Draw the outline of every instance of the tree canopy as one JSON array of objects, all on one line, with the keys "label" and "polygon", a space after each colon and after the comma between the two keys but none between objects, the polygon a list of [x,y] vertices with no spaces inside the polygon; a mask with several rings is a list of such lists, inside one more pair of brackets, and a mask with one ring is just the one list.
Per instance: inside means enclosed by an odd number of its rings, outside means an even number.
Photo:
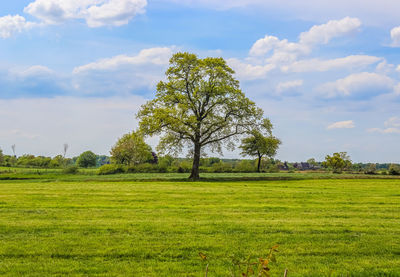
[{"label": "tree canopy", "polygon": [[323,166],[331,169],[335,173],[340,173],[345,169],[346,169],[350,168],[352,164],[350,158],[347,153],[348,152],[340,152],[338,153],[333,153],[333,155],[332,156],[328,155],[325,157],[325,161],[323,162]]},{"label": "tree canopy", "polygon": [[152,150],[150,146],[145,143],[143,136],[140,132],[134,132],[123,135],[117,142],[110,152],[112,161],[117,164],[132,165],[148,162],[153,160]]},{"label": "tree canopy", "polygon": [[146,135],[162,135],[158,149],[161,153],[178,153],[186,146],[192,149],[193,159],[192,171],[190,178],[199,179],[199,169],[200,157],[206,146],[212,150],[221,153],[223,144],[232,150],[235,136],[244,134],[251,129],[261,130],[263,126],[263,111],[247,98],[240,88],[239,83],[233,76],[234,72],[222,58],[208,58],[200,59],[195,54],[185,53],[176,53],[170,60],[170,66],[166,72],[167,80],[158,82],[156,97],[142,106],[137,116],[140,121],[140,128]]},{"label": "tree canopy", "polygon": [[96,154],[95,154],[91,151],[88,151],[84,152],[78,157],[76,162],[78,166],[86,168],[88,167],[92,167],[96,166]]}]

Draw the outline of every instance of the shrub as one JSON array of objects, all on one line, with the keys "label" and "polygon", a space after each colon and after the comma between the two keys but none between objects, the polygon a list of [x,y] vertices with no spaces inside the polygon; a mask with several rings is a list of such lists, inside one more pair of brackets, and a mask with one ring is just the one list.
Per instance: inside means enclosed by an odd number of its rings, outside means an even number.
[{"label": "shrub", "polygon": [[395,164],[391,164],[389,168],[389,174],[392,175],[400,175],[400,168],[399,166]]},{"label": "shrub", "polygon": [[220,162],[212,164],[211,170],[215,173],[232,172],[232,168],[231,164],[223,163],[225,162],[220,161]]},{"label": "shrub", "polygon": [[144,164],[140,164],[133,166],[131,166],[127,167],[126,172],[131,173],[154,173],[159,171],[159,167],[157,165],[153,164],[146,163]]},{"label": "shrub", "polygon": [[106,175],[122,173],[125,171],[123,166],[122,165],[112,164],[106,164],[102,166],[98,169],[98,174],[101,175]]},{"label": "shrub", "polygon": [[377,173],[376,168],[376,164],[371,164],[365,169],[364,173],[366,174],[375,175]]},{"label": "shrub", "polygon": [[256,170],[256,168],[254,164],[254,161],[248,160],[242,160],[236,164],[235,167],[235,171],[238,172],[255,172]]},{"label": "shrub", "polygon": [[65,168],[64,168],[62,172],[65,174],[77,174],[79,172],[78,167],[73,165],[74,166],[69,166]]}]

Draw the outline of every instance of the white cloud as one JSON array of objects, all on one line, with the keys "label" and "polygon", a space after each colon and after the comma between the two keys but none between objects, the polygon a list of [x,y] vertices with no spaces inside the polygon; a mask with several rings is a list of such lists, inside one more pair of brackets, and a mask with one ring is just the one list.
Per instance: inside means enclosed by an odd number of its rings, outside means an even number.
[{"label": "white cloud", "polygon": [[283,82],[279,83],[276,88],[276,91],[279,95],[290,94],[296,93],[299,88],[303,86],[303,80],[292,80],[294,81]]},{"label": "white cloud", "polygon": [[268,72],[272,71],[276,66],[272,64],[260,65],[254,65],[246,63],[244,63],[237,59],[233,58],[227,60],[227,62],[235,71],[236,76],[240,79],[243,80],[253,80],[263,78],[265,78]]},{"label": "white cloud", "polygon": [[136,66],[136,65],[151,64],[159,66],[167,65],[173,53],[173,48],[165,47],[160,47],[158,48],[152,48],[141,50],[139,54],[135,56],[121,55],[110,58],[103,59],[89,64],[77,67],[72,71],[75,74],[91,71],[98,71],[115,70],[123,66],[131,65]]},{"label": "white cloud", "polygon": [[359,29],[361,25],[361,21],[357,18],[346,17],[340,20],[331,20],[325,24],[313,26],[309,31],[300,34],[300,38],[299,43],[304,45],[308,45],[313,46],[311,45],[327,44],[331,39],[351,34],[352,33]]},{"label": "white cloud", "polygon": [[47,77],[51,75],[55,74],[55,72],[47,67],[45,66],[39,65],[35,65],[25,68],[21,69],[13,68],[10,69],[10,73],[14,76],[22,78],[35,77]]},{"label": "white cloud", "polygon": [[321,72],[328,71],[336,69],[341,69],[345,68],[350,69],[356,69],[365,67],[378,62],[383,58],[365,55],[353,55],[348,57],[326,60],[314,59],[302,60],[294,62],[291,64],[283,66],[281,68],[283,72],[317,72],[315,71]]},{"label": "white cloud", "polygon": [[104,59],[91,63],[77,67],[73,71],[73,81],[75,89],[82,91],[89,94],[115,94],[117,91],[119,94],[130,93],[135,90],[143,88],[148,89],[153,89],[159,80],[164,79],[164,73],[168,65],[169,60],[173,53],[175,47],[164,47],[162,48],[151,48],[142,50],[138,54],[133,56],[125,55],[121,55],[110,58]]},{"label": "white cloud", "polygon": [[336,122],[332,124],[327,127],[328,130],[335,129],[350,129],[355,127],[353,120],[347,120],[349,121],[344,121]]},{"label": "white cloud", "polygon": [[17,33],[19,33],[25,30],[32,28],[35,24],[30,22],[27,22],[25,18],[21,16],[17,15],[13,16],[9,15],[1,17],[0,18],[0,37],[3,38],[8,38],[12,36]]},{"label": "white cloud", "polygon": [[147,4],[147,0],[63,0],[36,0],[28,5],[23,11],[39,19],[46,24],[57,24],[72,19],[84,19],[89,27],[112,26],[120,26],[126,24],[138,14],[143,13]]},{"label": "white cloud", "polygon": [[36,0],[24,8],[24,12],[40,20],[37,22],[28,22],[22,15],[9,15],[0,17],[0,38],[8,38],[15,34],[33,28],[31,27],[55,24],[59,24],[68,20],[79,19],[84,19],[89,27],[114,26],[119,26],[127,24],[137,15],[145,12],[145,8],[147,5],[147,0]]},{"label": "white cloud", "polygon": [[385,128],[372,128],[366,130],[369,132],[375,132],[385,134],[400,134],[400,117],[392,117],[385,121],[384,124]]},{"label": "white cloud", "polygon": [[400,117],[392,117],[390,118],[383,124],[387,127],[393,127],[400,128]]},{"label": "white cloud", "polygon": [[396,27],[392,29],[390,35],[391,33],[392,45],[392,46],[399,47],[400,47],[400,26],[398,27]]},{"label": "white cloud", "polygon": [[323,84],[319,89],[326,97],[331,98],[340,96],[345,97],[364,97],[364,98],[386,93],[393,92],[394,86],[394,81],[390,78],[384,75],[382,75],[375,73],[364,72],[360,73],[352,74],[344,78],[331,83]]},{"label": "white cloud", "polygon": [[334,69],[349,68],[361,68],[373,64],[383,59],[365,55],[355,55],[342,58],[328,60],[312,59],[308,59],[298,60],[301,58],[310,55],[316,46],[326,44],[335,38],[348,35],[358,30],[361,25],[361,21],[356,18],[346,17],[340,20],[330,20],[326,24],[316,25],[312,27],[307,31],[300,34],[298,42],[290,42],[286,39],[280,39],[274,36],[267,35],[254,43],[249,52],[249,58],[244,62],[234,59],[231,60],[231,64],[236,67],[238,72],[242,72],[237,76],[244,76],[244,80],[262,79],[266,77],[267,73],[275,69],[279,69],[283,72],[305,72],[326,71]]},{"label": "white cloud", "polygon": [[208,8],[219,9],[223,9],[240,8],[242,11],[244,8],[255,9],[262,12],[267,15],[282,16],[287,19],[298,19],[310,21],[317,21],[322,22],[329,18],[339,18],[350,15],[357,17],[369,25],[373,25],[394,24],[398,23],[398,12],[400,9],[400,2],[397,0],[363,0],[361,3],[360,0],[304,0],[300,1],[286,0],[277,1],[273,0],[190,0],[161,0],[165,2],[172,2],[194,6],[204,6]]}]

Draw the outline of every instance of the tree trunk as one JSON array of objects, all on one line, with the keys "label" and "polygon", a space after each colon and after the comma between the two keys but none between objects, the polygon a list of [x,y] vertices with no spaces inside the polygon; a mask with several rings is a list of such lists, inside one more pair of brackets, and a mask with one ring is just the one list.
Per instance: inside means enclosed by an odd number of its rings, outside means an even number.
[{"label": "tree trunk", "polygon": [[200,143],[195,143],[194,149],[194,153],[192,170],[191,174],[189,178],[190,179],[197,180],[201,177],[199,175],[200,157],[200,153],[201,147]]},{"label": "tree trunk", "polygon": [[260,169],[262,156],[260,155],[258,155],[258,159],[257,172],[260,173]]}]

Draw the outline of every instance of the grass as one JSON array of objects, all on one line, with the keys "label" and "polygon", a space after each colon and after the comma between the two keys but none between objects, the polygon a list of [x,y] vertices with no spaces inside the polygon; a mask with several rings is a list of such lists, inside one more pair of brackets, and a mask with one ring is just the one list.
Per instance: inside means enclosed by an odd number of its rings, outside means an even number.
[{"label": "grass", "polygon": [[266,254],[269,247],[279,243],[278,263],[272,266],[273,276],[282,276],[285,268],[289,269],[289,276],[400,276],[400,180],[321,179],[281,181],[264,181],[182,182],[160,181],[156,182],[96,181],[57,181],[40,180],[0,181],[0,276],[203,276],[204,267],[197,253],[206,253],[210,260],[209,276],[231,276],[231,257],[244,258],[250,255],[256,258]]}]

